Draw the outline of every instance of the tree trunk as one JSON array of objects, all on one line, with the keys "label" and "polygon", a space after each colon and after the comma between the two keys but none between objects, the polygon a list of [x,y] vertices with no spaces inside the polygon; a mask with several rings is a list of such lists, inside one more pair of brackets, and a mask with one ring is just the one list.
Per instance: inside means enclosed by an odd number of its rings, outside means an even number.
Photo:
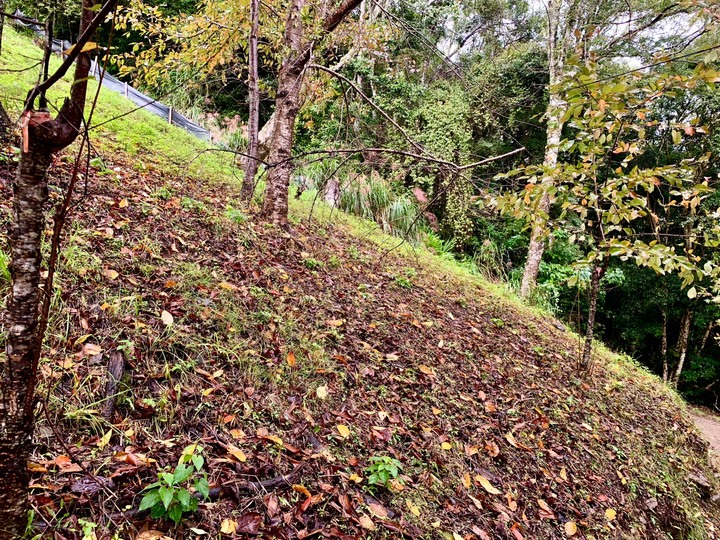
[{"label": "tree trunk", "polygon": [[[562,137],[563,123],[562,119],[566,111],[566,106],[557,88],[557,84],[562,80],[567,43],[559,33],[558,25],[560,21],[561,5],[561,0],[551,0],[548,4],[548,37],[547,48],[549,63],[549,89],[550,97],[546,112],[547,121],[545,154],[543,163],[544,167],[552,173],[552,169],[557,166],[559,146]],[[536,287],[540,264],[545,248],[544,236],[546,232],[546,219],[550,210],[550,197],[546,193],[542,196],[538,209],[538,214],[532,229],[527,260],[523,274],[520,293],[523,298],[528,298]]]},{"label": "tree trunk", "polygon": [[[14,222],[11,232],[12,256],[11,273],[13,281],[5,322],[8,331],[5,362],[1,364],[0,417],[3,426],[0,430],[0,528],[0,540],[19,538],[27,523],[27,503],[28,487],[27,460],[31,447],[35,370],[39,356],[38,337],[36,331],[38,323],[41,237],[45,227],[44,208],[48,198],[46,171],[50,164],[52,154],[44,147],[43,140],[30,141],[29,152],[23,155],[14,185]],[[30,154],[34,159],[23,159]]]},{"label": "tree trunk", "polygon": [[595,266],[592,271],[590,286],[590,293],[588,314],[587,327],[581,363],[581,370],[588,371],[591,365],[592,342],[594,335],[594,327],[596,316],[597,306],[597,302],[600,286],[600,282],[605,271],[603,266]]},{"label": "tree trunk", "polygon": [[[28,494],[27,462],[29,455],[34,424],[34,411],[37,370],[44,334],[45,323],[39,316],[40,301],[41,241],[45,226],[45,208],[48,198],[47,173],[55,153],[71,144],[79,133],[86,96],[90,59],[88,53],[81,53],[77,59],[74,80],[69,99],[64,103],[55,121],[46,110],[33,111],[35,97],[42,97],[33,91],[22,117],[22,136],[20,163],[13,187],[14,220],[10,233],[12,261],[10,266],[12,285],[5,316],[5,324],[8,332],[5,348],[5,360],[0,365],[0,540],[14,540],[21,537],[27,524]],[[89,28],[95,14],[94,0],[84,0],[80,29],[80,36]]]},{"label": "tree trunk", "polygon": [[[294,167],[292,160],[292,151],[294,135],[294,126],[300,104],[300,92],[303,72],[307,62],[306,58],[293,55],[282,64],[279,76],[275,112],[275,121],[268,159],[270,170],[268,177],[262,216],[275,224],[282,226],[287,225],[288,201],[288,192],[291,174]],[[285,32],[285,45],[291,52],[300,50],[302,35],[302,23],[300,13],[306,0],[291,0]]]},{"label": "tree trunk", "polygon": [[5,12],[6,4],[6,0],[0,0],[0,55],[2,51],[2,43],[5,21],[5,16],[2,14]]},{"label": "tree trunk", "polygon": [[249,95],[248,148],[248,154],[245,164],[244,178],[241,193],[241,200],[249,202],[252,198],[258,166],[259,110],[260,101],[258,75],[258,40],[259,0],[251,0],[251,30],[249,42],[249,73],[248,77]]},{"label": "tree trunk", "polygon": [[[282,227],[287,226],[288,192],[291,174],[293,170],[292,153],[295,120],[300,109],[300,94],[303,72],[311,57],[313,42],[303,43],[303,31],[301,12],[307,0],[291,0],[289,8],[284,37],[284,43],[289,55],[283,62],[279,73],[274,120],[272,127],[268,158],[269,171],[264,203],[261,216]],[[321,30],[315,36],[316,41],[333,32],[352,11],[360,4],[361,0],[345,0],[324,19]]]},{"label": "tree trunk", "polygon": [[663,380],[666,384],[669,379],[668,349],[668,338],[667,325],[668,319],[666,309],[661,309],[662,323],[661,353],[663,365]]},{"label": "tree trunk", "polygon": [[687,307],[683,313],[680,324],[680,331],[677,343],[678,363],[677,367],[672,379],[672,383],[673,387],[677,388],[684,366],[687,357],[690,331],[694,314],[691,308]]}]

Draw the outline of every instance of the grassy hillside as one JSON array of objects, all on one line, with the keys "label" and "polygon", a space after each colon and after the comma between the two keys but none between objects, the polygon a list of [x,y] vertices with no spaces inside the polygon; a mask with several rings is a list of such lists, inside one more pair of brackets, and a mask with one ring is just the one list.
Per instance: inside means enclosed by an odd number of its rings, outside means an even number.
[{"label": "grassy hillside", "polygon": [[[66,538],[134,538],[138,529],[160,529],[173,538],[227,538],[255,534],[262,538],[345,538],[550,539],[554,538],[717,539],[720,509],[713,499],[719,490],[702,444],[680,400],[632,361],[600,349],[591,377],[576,374],[578,339],[542,313],[527,308],[446,259],[382,235],[375,226],[322,208],[309,217],[310,195],[294,203],[291,235],[257,222],[235,207],[240,186],[218,156],[204,153],[186,176],[179,174],[203,145],[149,115],[134,113],[99,129],[93,141],[101,156],[88,175],[87,194],[67,229],[45,355],[36,451],[31,462],[36,531],[50,539],[56,531]],[[144,489],[191,453],[203,456],[202,470],[186,480],[193,485],[207,476],[211,496],[176,526],[138,511]],[[0,250],[8,252],[6,233],[11,214],[12,160],[7,161],[0,182]],[[12,56],[2,58],[3,68],[20,65],[36,53],[24,38],[10,34]],[[124,364],[116,408],[107,411],[108,364]],[[130,109],[118,96],[100,96],[105,117]],[[26,81],[0,76],[3,95],[23,95]],[[61,187],[70,167],[60,158],[52,169],[52,185]],[[0,267],[0,304],[7,296],[7,281]]]}]

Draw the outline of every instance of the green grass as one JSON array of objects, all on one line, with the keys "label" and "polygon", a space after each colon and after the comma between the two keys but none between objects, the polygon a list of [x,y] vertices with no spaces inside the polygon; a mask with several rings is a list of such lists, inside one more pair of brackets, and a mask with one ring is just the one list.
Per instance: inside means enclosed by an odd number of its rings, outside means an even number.
[{"label": "green grass", "polygon": [[0,248],[0,287],[9,284],[11,278],[9,268],[10,260],[10,256]]},{"label": "green grass", "polygon": [[[136,105],[118,93],[103,89],[100,93],[92,119],[90,130],[92,144],[103,154],[110,155],[120,152],[136,158],[136,168],[156,168],[172,174],[225,182],[234,180],[233,154],[216,151],[209,143],[198,139],[181,129],[171,125],[161,118],[142,110],[134,110]],[[3,38],[3,51],[0,57],[0,98],[12,118],[18,118],[26,95],[38,79],[42,51],[28,37],[7,26]],[[67,77],[47,92],[51,111],[55,112],[60,108],[71,86]],[[85,113],[90,111],[99,84],[93,79],[89,84],[88,102]],[[52,56],[51,70],[58,68],[62,62],[58,56]]]}]

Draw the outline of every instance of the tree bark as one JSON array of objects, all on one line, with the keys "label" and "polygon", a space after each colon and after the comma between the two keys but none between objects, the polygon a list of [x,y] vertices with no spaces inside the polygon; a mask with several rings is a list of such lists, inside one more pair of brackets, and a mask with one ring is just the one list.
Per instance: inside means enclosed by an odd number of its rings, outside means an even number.
[{"label": "tree bark", "polygon": [[[55,153],[71,144],[79,134],[86,97],[90,58],[87,53],[81,53],[77,58],[74,81],[70,94],[54,121],[46,110],[33,110],[35,98],[42,96],[42,91],[33,90],[22,116],[22,137],[20,161],[13,187],[14,220],[10,233],[12,260],[10,267],[12,282],[10,297],[7,304],[5,322],[8,333],[5,348],[5,360],[0,365],[0,540],[21,538],[27,523],[28,495],[27,461],[31,447],[37,371],[44,334],[45,323],[39,316],[40,299],[41,241],[45,226],[45,208],[48,198],[47,173]],[[95,13],[93,0],[84,0],[80,28],[80,36],[91,27]]]},{"label": "tree bark", "polygon": [[248,76],[249,96],[248,147],[248,155],[245,161],[244,177],[241,192],[241,200],[249,202],[252,198],[258,168],[259,110],[260,101],[258,75],[258,50],[259,0],[251,0],[251,30],[249,42],[249,72]]},{"label": "tree bark", "polygon": [[[300,94],[303,73],[311,57],[313,42],[304,42],[303,29],[300,13],[307,0],[291,0],[289,8],[284,38],[285,46],[288,51],[288,56],[282,64],[279,75],[273,126],[267,161],[269,169],[265,198],[261,214],[263,218],[283,227],[287,227],[288,193],[290,178],[293,170],[292,153],[295,121],[300,108]],[[324,19],[321,31],[314,39],[317,40],[334,31],[351,12],[360,4],[361,0],[343,0],[340,5]]]},{"label": "tree bark", "polygon": [[594,327],[597,309],[597,303],[600,287],[600,282],[605,271],[604,267],[596,265],[593,269],[591,275],[589,303],[587,327],[581,363],[581,370],[588,371],[591,366],[592,343],[594,336]]},{"label": "tree bark", "polygon": [[[549,101],[546,112],[547,123],[546,132],[546,144],[543,165],[552,175],[552,170],[556,167],[558,160],[559,145],[562,137],[563,123],[562,119],[566,111],[566,106],[557,88],[557,84],[562,80],[566,50],[569,46],[558,26],[560,21],[561,5],[562,0],[551,0],[548,4],[548,37],[547,48],[549,63]],[[532,229],[527,260],[523,274],[520,293],[522,297],[528,298],[536,287],[540,264],[545,248],[546,220],[550,210],[550,197],[546,193],[542,196],[538,209],[538,214]]]},{"label": "tree bark", "polygon": [[[286,226],[288,207],[288,193],[290,178],[294,166],[291,159],[294,135],[294,125],[299,110],[301,81],[306,62],[294,55],[283,63],[280,71],[276,98],[275,121],[268,159],[271,168],[268,177],[262,216],[277,225]],[[306,0],[291,0],[285,31],[285,46],[291,51],[297,51],[301,48],[302,32],[301,12]]]},{"label": "tree bark", "polygon": [[672,379],[672,383],[673,387],[677,388],[686,361],[688,350],[689,339],[694,313],[691,307],[686,307],[683,313],[680,324],[680,331],[677,343],[678,364]]},{"label": "tree bark", "polygon": [[5,18],[4,14],[6,6],[6,0],[0,0],[0,55],[2,51],[2,42],[4,30],[5,22]]}]

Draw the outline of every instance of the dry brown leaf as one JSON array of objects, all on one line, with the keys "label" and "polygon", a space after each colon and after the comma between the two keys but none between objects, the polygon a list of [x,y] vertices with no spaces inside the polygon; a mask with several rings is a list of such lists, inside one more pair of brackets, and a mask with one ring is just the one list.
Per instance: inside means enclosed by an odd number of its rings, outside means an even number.
[{"label": "dry brown leaf", "polygon": [[169,326],[173,324],[174,320],[174,318],[172,314],[167,311],[163,310],[161,314],[161,319],[163,323],[167,326]]}]

